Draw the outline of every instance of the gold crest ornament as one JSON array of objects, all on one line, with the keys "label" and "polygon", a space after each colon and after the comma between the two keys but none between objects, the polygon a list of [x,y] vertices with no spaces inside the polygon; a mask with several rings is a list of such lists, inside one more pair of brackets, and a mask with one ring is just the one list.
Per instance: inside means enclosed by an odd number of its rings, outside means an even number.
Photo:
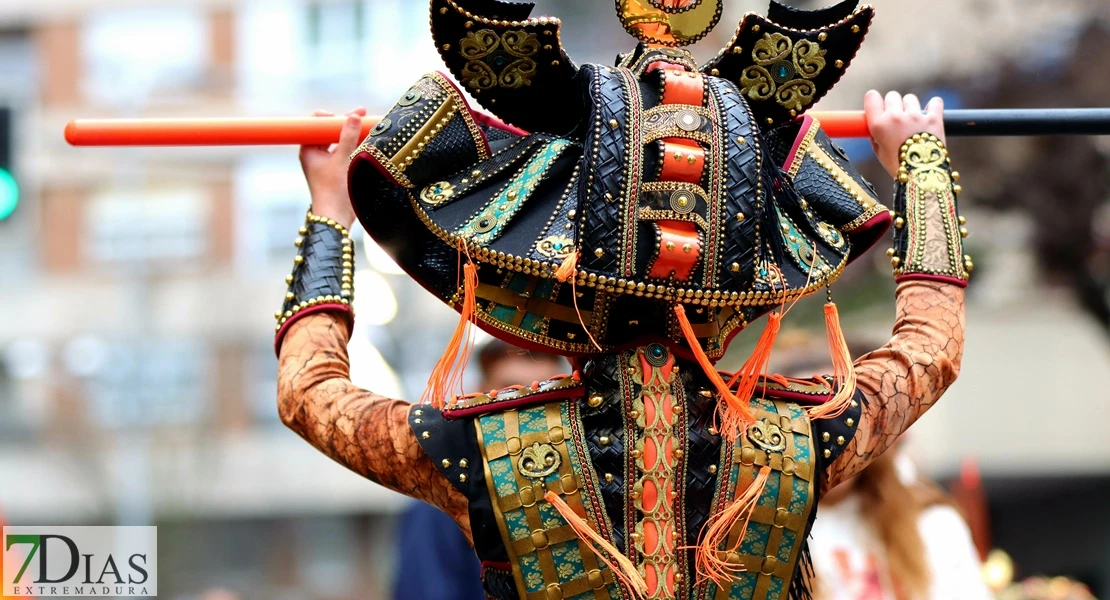
[{"label": "gold crest ornament", "polygon": [[616,0],[617,11],[623,25],[628,32],[645,43],[674,47],[690,45],[705,37],[719,22],[722,12],[722,0]]}]

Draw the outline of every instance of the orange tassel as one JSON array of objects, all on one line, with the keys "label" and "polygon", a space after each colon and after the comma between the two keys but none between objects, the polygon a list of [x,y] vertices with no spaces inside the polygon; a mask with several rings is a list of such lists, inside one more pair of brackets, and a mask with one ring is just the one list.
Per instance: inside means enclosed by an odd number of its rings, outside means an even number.
[{"label": "orange tassel", "polygon": [[856,389],[856,374],[851,356],[841,328],[837,307],[834,303],[830,302],[824,306],[826,332],[828,345],[833,366],[834,383],[836,391],[831,399],[822,405],[812,407],[807,410],[810,417],[816,419],[840,417],[850,405]]},{"label": "orange tassel", "polygon": [[[744,570],[742,566],[721,558],[721,554],[727,555],[738,551],[744,539],[753,510],[762,495],[771,471],[770,466],[763,466],[752,484],[717,516],[706,525],[702,541],[699,545],[696,555],[696,569],[701,577],[710,579],[723,587],[738,573]],[[742,524],[740,534],[733,545],[727,545],[729,536],[738,524]]]},{"label": "orange tassel", "polygon": [[617,548],[589,526],[584,517],[578,514],[555,493],[548,491],[543,498],[553,506],[568,523],[579,537],[602,562],[606,564],[623,587],[631,592],[634,598],[643,598],[647,591],[647,585],[637,566],[628,558],[621,553]]},{"label": "orange tassel", "polygon": [[559,281],[565,283],[569,278],[575,274],[578,257],[578,252],[573,252],[567,256],[555,273],[555,278]]},{"label": "orange tassel", "polygon": [[555,273],[556,280],[564,283],[570,278],[571,284],[572,301],[580,323],[593,345],[599,351],[604,351],[593,335],[589,326],[585,323],[577,302],[576,277],[574,277],[579,256],[578,252],[574,252],[567,256]]},{"label": "orange tassel", "polygon": [[421,402],[443,410],[449,396],[456,397],[463,393],[462,388],[463,375],[473,349],[473,337],[471,328],[476,312],[476,300],[477,274],[475,265],[469,261],[463,268],[463,295],[459,321],[445,351],[433,369],[421,398]]},{"label": "orange tassel", "polygon": [[[766,371],[774,345],[781,327],[782,313],[770,312],[767,323],[750,357],[728,382],[730,388],[738,383],[736,391],[736,396],[749,400],[753,396],[761,375]],[[737,435],[738,428],[746,423],[722,414],[720,430],[727,431],[733,436]],[[737,438],[731,437],[732,442]],[[749,422],[754,422],[754,418]]]},{"label": "orange tassel", "polygon": [[694,356],[710,381],[715,386],[723,403],[718,404],[718,412],[721,417],[721,433],[734,443],[744,425],[755,422],[755,415],[750,411],[749,404],[750,394],[746,396],[740,396],[732,393],[729,386],[716,370],[713,364],[708,358],[701,346],[688,319],[683,305],[677,304],[674,309],[679,325]]}]

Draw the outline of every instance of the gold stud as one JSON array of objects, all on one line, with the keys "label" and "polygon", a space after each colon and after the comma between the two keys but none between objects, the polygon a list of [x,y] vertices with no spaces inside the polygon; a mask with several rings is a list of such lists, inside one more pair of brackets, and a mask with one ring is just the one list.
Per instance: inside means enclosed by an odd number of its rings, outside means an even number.
[{"label": "gold stud", "polygon": [[896,228],[900,229],[904,227],[905,226],[905,222],[904,218],[900,217],[898,217],[894,220],[894,224]]},{"label": "gold stud", "polygon": [[640,412],[636,410],[633,410],[629,412],[629,416],[634,420],[638,419],[640,416]]},{"label": "gold stud", "polygon": [[739,222],[743,222],[746,218],[744,214],[742,213],[738,213],[735,219]]},{"label": "gold stud", "polygon": [[736,273],[740,271],[740,267],[739,263],[732,263],[731,267],[730,267],[732,272]]},{"label": "gold stud", "polygon": [[444,459],[440,462],[444,468],[448,468],[451,467],[452,462],[448,459]]},{"label": "gold stud", "polygon": [[846,441],[846,439],[842,436],[838,436],[835,442],[839,445],[844,445]]},{"label": "gold stud", "polygon": [[843,60],[836,60],[835,63],[836,68],[843,68],[844,64]]},{"label": "gold stud", "polygon": [[825,431],[822,435],[822,439],[825,443],[829,441],[831,437],[829,433]]},{"label": "gold stud", "polygon": [[708,468],[708,472],[711,474],[715,474],[716,473],[718,469],[717,465],[710,465]]},{"label": "gold stud", "polygon": [[430,432],[426,431],[421,434],[422,439],[430,439],[431,435]]},{"label": "gold stud", "polygon": [[888,257],[892,257],[896,254],[894,253],[896,252],[894,248],[890,248],[885,252]]},{"label": "gold stud", "polygon": [[596,248],[598,249],[595,249],[594,253],[596,257],[601,258],[605,253],[604,249],[600,248]]},{"label": "gold stud", "polygon": [[960,227],[959,229],[960,237],[965,238],[969,237],[970,233],[967,227]]},{"label": "gold stud", "polygon": [[606,435],[602,435],[599,439],[599,443],[603,446],[607,446],[611,445],[611,440],[610,436]]},{"label": "gold stud", "polygon": [[851,29],[852,33],[859,33],[860,31],[860,27],[857,25],[853,25]]},{"label": "gold stud", "polygon": [[851,418],[848,418],[845,422],[847,426],[851,427],[855,425],[855,420]]},{"label": "gold stud", "polygon": [[462,472],[459,476],[459,481],[462,482],[466,482],[467,480],[467,474],[463,473]]},{"label": "gold stud", "polygon": [[462,468],[467,468],[468,466],[468,460],[465,458],[459,460],[459,466]]},{"label": "gold stud", "polygon": [[890,263],[894,268],[898,268],[901,264],[901,258],[896,256],[895,256],[890,259]]},{"label": "gold stud", "polygon": [[708,433],[713,436],[717,436],[719,432],[717,428],[711,426],[711,427],[708,428]]},{"label": "gold stud", "polygon": [[298,265],[302,264],[304,260],[303,256],[299,255],[298,255],[294,257],[294,262],[297,266]]},{"label": "gold stud", "polygon": [[821,32],[818,36],[818,41],[824,42],[827,38],[827,33],[823,32]]},{"label": "gold stud", "polygon": [[678,459],[681,459],[684,455],[684,451],[681,449],[675,449],[673,452],[673,456]]},{"label": "gold stud", "polygon": [[823,451],[823,457],[827,459],[831,457],[831,451],[827,449]]},{"label": "gold stud", "polygon": [[619,122],[615,119],[611,119],[609,122],[610,128],[615,129],[619,127]]},{"label": "gold stud", "polygon": [[587,402],[589,406],[595,408],[601,405],[603,401],[603,396],[599,394],[593,394],[588,398]]},{"label": "gold stud", "polygon": [[612,473],[604,473],[604,478],[606,482],[611,482],[615,479]]}]

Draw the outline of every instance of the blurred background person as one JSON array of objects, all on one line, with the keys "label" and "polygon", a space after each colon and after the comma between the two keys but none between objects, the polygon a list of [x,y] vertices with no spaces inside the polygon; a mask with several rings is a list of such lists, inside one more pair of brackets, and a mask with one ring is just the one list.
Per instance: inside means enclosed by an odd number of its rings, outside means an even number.
[{"label": "blurred background person", "polygon": [[990,600],[992,595],[980,576],[980,564],[967,524],[939,487],[917,479],[909,459],[895,449],[876,460],[855,479],[834,489],[821,499],[810,546],[818,582],[818,600]]},{"label": "blurred background person", "polygon": [[[393,585],[393,599],[398,600],[484,600],[486,596],[480,579],[481,565],[469,543],[454,521],[443,511],[423,502],[411,502],[400,518],[397,533],[398,546],[396,574]],[[496,390],[533,381],[544,381],[568,369],[568,363],[560,356],[524,350],[496,339],[490,339],[481,346],[477,353],[481,382],[477,389],[484,391]]]}]

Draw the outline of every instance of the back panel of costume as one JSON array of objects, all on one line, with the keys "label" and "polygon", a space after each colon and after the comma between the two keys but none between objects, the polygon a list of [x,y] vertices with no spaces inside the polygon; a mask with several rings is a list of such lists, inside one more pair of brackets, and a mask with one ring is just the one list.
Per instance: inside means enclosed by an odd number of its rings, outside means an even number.
[{"label": "back panel of costume", "polygon": [[[655,344],[590,361],[579,378],[560,378],[529,388],[472,396],[442,412],[418,405],[409,420],[427,454],[471,501],[471,523],[488,593],[493,598],[625,598],[610,569],[544,496],[555,493],[595,531],[611,541],[644,575],[650,598],[786,598],[803,594],[807,585],[804,545],[816,502],[821,465],[835,459],[853,433],[861,411],[858,397],[838,419],[810,422],[803,405],[818,403],[833,392],[827,381],[766,381],[752,405],[757,420],[734,445],[715,429],[716,397],[705,377],[693,369],[683,370],[664,346]],[[730,532],[730,546],[743,536],[739,551],[720,558],[737,567],[732,583],[723,587],[697,576],[695,551],[706,524],[755,483],[763,466],[769,468],[748,521]]]}]

